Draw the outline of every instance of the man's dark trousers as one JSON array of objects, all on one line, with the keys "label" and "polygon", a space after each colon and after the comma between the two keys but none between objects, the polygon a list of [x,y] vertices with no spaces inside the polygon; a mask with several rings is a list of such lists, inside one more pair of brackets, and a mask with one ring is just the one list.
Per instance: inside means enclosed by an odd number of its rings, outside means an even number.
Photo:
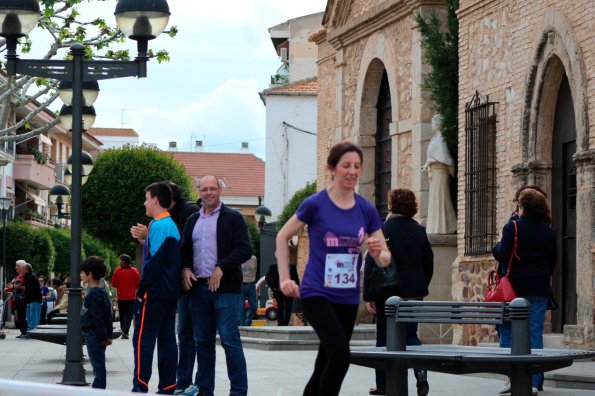
[{"label": "man's dark trousers", "polygon": [[120,325],[121,329],[124,334],[128,335],[133,315],[134,300],[118,300],[118,308],[120,321]]},{"label": "man's dark trousers", "polygon": [[177,383],[176,390],[185,389],[194,383],[192,376],[194,369],[194,363],[196,359],[196,344],[194,340],[193,332],[192,319],[190,309],[190,293],[184,293],[177,302],[178,316],[178,328],[179,358],[177,372]]},{"label": "man's dark trousers", "polygon": [[176,386],[176,369],[178,361],[178,353],[175,330],[176,300],[152,299],[145,299],[142,303],[137,300],[134,305],[134,314],[135,324],[133,340],[135,365],[136,371],[133,375],[133,392],[148,393],[148,385],[152,372],[153,357],[156,341],[158,349],[158,365],[159,375],[158,394],[173,394]]},{"label": "man's dark trousers", "polygon": [[26,334],[27,330],[26,309],[27,305],[26,301],[18,301],[20,302],[15,302],[16,310],[16,314],[17,320],[15,324],[18,329],[20,330],[21,334]]}]

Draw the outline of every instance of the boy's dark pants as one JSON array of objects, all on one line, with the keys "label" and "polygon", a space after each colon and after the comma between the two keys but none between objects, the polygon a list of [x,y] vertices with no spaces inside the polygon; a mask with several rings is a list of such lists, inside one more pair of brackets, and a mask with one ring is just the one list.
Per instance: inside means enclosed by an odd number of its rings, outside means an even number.
[{"label": "boy's dark pants", "polygon": [[148,393],[148,385],[152,372],[153,356],[156,342],[158,347],[158,369],[159,373],[158,394],[173,394],[176,386],[176,372],[178,360],[178,353],[175,329],[175,320],[177,300],[145,299],[142,303],[136,300],[134,304],[134,313],[135,325],[133,339],[135,366],[133,376],[133,392]]},{"label": "boy's dark pants", "polygon": [[92,384],[92,388],[106,389],[106,373],[105,356],[106,346],[96,337],[95,332],[89,331],[84,333],[88,356],[92,366],[94,375],[94,379]]}]

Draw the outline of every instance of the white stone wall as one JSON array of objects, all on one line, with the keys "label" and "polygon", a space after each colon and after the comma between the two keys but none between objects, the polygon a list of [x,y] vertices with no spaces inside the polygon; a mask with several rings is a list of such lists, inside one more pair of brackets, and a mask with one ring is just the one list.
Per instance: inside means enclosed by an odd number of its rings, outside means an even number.
[{"label": "white stone wall", "polygon": [[315,44],[308,41],[308,37],[311,32],[320,29],[323,12],[314,14],[294,19],[289,21],[289,49],[289,82],[293,82],[311,78],[317,75],[317,68],[316,64],[317,56],[317,49]]},{"label": "white stone wall", "polygon": [[266,98],[266,151],[265,174],[265,191],[264,204],[271,210],[274,222],[287,202],[297,190],[301,189],[309,182],[316,180],[316,136],[283,126],[283,122],[312,133],[316,133],[317,128],[316,124],[317,116],[316,96],[293,96],[271,95]]}]

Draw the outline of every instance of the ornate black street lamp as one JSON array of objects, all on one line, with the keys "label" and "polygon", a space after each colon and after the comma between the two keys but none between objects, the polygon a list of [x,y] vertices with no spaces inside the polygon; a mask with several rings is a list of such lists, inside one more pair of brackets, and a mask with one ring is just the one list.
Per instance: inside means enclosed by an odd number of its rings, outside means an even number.
[{"label": "ornate black street lamp", "polygon": [[272,217],[272,213],[270,209],[268,207],[264,206],[260,206],[255,209],[254,215],[258,224],[258,226],[262,233],[262,229],[266,223],[270,222],[270,221]]},{"label": "ornate black street lamp", "polygon": [[6,232],[7,234],[6,225],[6,221],[9,209],[12,203],[12,199],[7,197],[0,197],[0,209],[2,218],[3,230],[2,256],[2,269],[0,273],[0,286],[2,289],[2,300],[4,300],[3,292],[5,283],[6,276],[5,272],[6,266]]},{"label": "ornate black street lamp", "polygon": [[74,385],[87,385],[82,364],[82,336],[80,324],[81,295],[79,265],[81,257],[81,225],[82,217],[81,192],[83,167],[81,162],[82,150],[82,133],[85,127],[89,128],[90,119],[85,117],[85,113],[89,113],[93,99],[88,95],[90,90],[86,82],[133,76],[146,78],[146,64],[148,60],[148,41],[160,35],[167,25],[170,13],[167,0],[118,0],[114,14],[119,28],[128,37],[137,41],[138,54],[134,61],[103,61],[84,59],[86,49],[80,44],[71,45],[71,60],[27,60],[19,59],[16,50],[18,38],[26,35],[36,26],[40,13],[38,0],[0,0],[0,35],[6,39],[7,58],[7,75],[12,76],[17,74],[54,79],[71,82],[71,90],[68,83],[64,84],[60,93],[71,109],[65,109],[60,119],[70,110],[71,116],[71,125],[65,126],[72,131],[72,148],[71,245],[71,286],[69,293],[66,363],[61,384]]},{"label": "ornate black street lamp", "polygon": [[71,194],[70,190],[66,185],[58,184],[51,188],[49,192],[49,197],[50,203],[57,205],[58,215],[58,219],[69,218],[69,214],[63,211],[63,206],[70,203]]}]

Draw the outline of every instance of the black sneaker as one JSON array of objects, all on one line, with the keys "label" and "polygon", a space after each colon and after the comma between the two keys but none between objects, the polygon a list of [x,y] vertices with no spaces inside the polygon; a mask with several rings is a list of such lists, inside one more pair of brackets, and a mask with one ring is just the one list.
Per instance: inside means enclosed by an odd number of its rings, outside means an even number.
[{"label": "black sneaker", "polygon": [[416,383],[417,391],[417,395],[420,396],[427,396],[429,393],[429,385],[427,379],[427,372],[428,371],[424,370],[423,371],[415,372],[415,376],[417,380],[417,385]]},{"label": "black sneaker", "polygon": [[386,395],[386,391],[379,390],[378,388],[370,388],[369,393],[371,395]]}]

